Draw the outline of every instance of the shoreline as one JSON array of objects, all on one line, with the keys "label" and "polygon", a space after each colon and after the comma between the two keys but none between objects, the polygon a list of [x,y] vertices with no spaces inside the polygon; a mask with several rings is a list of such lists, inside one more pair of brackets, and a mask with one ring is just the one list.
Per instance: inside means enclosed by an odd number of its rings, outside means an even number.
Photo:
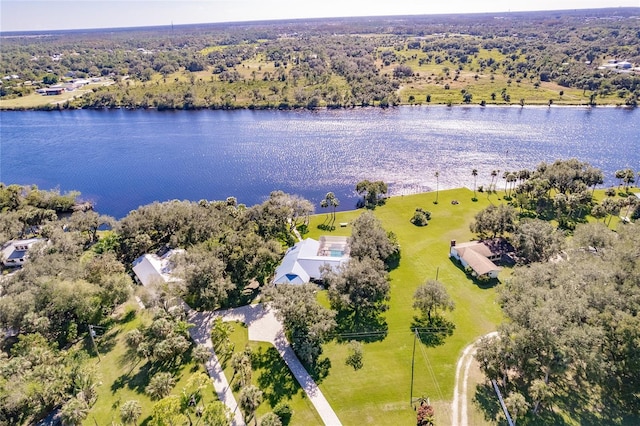
[{"label": "shoreline", "polygon": [[311,112],[318,111],[336,111],[343,110],[376,109],[384,110],[402,108],[478,108],[482,109],[489,108],[537,109],[560,109],[565,108],[586,109],[615,109],[634,110],[639,106],[618,104],[555,104],[548,105],[535,103],[522,105],[518,104],[466,104],[462,103],[449,105],[424,103],[420,104],[403,104],[391,106],[359,106],[337,107],[318,107],[314,108],[298,107],[288,107],[284,108],[279,106],[269,107],[240,106],[226,107],[168,108],[146,107],[102,107],[98,108],[90,107],[84,108],[70,107],[64,108],[58,103],[32,107],[8,107],[0,106],[0,112],[18,112],[33,111],[56,112],[85,110],[100,111],[123,110],[134,111],[141,110],[162,112],[189,111],[235,111],[239,110],[262,111],[290,111],[294,112],[307,111]]}]

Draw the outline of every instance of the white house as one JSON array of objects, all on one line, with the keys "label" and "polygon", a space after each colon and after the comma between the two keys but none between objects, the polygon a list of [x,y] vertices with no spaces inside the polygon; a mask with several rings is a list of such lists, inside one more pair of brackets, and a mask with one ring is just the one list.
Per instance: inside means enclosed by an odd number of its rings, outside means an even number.
[{"label": "white house", "polygon": [[2,246],[1,255],[3,264],[8,267],[15,267],[23,265],[28,257],[28,251],[34,244],[46,240],[39,238],[30,238],[32,239],[14,240],[10,241]]},{"label": "white house", "polygon": [[175,249],[177,250],[170,250],[162,256],[158,256],[154,254],[145,254],[141,256],[133,262],[133,271],[135,274],[138,281],[144,286],[148,286],[155,282],[164,283],[179,281],[179,279],[171,275],[172,270],[175,266],[173,261],[171,259],[175,254],[183,252],[183,250]]},{"label": "white house", "polygon": [[476,276],[487,276],[491,278],[497,278],[501,268],[493,262],[500,260],[503,252],[494,245],[494,241],[484,242],[486,241],[474,241],[458,244],[452,240],[450,250],[450,256],[460,261],[464,268],[470,267]]},{"label": "white house", "polygon": [[322,236],[319,241],[309,238],[297,243],[287,251],[280,265],[276,270],[273,282],[276,284],[303,284],[321,278],[320,268],[324,265],[328,265],[335,269],[349,260],[349,250],[347,237]]}]

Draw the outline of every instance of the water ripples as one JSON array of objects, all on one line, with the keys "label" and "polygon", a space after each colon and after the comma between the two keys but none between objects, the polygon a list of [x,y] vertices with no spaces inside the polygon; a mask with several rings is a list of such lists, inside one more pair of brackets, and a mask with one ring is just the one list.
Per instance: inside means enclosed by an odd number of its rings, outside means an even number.
[{"label": "water ripples", "polygon": [[389,110],[365,109],[329,111],[188,111],[168,112],[146,111],[66,111],[62,113],[26,112],[1,112],[0,181],[7,183],[36,184],[46,188],[77,189],[95,199],[100,211],[120,217],[139,205],[166,199],[222,199],[232,195],[249,205],[262,201],[272,190],[279,189],[300,194],[317,203],[327,191],[334,191],[342,201],[340,208],[349,209],[355,205],[354,185],[363,178],[388,182],[394,195],[433,190],[436,184],[435,171],[439,172],[440,189],[473,185],[472,169],[478,169],[478,185],[488,185],[492,170],[516,170],[533,167],[541,161],[575,157],[604,169],[609,184],[614,183],[612,172],[625,166],[640,170],[640,112],[607,108],[591,110],[576,108],[487,108],[403,107]]}]

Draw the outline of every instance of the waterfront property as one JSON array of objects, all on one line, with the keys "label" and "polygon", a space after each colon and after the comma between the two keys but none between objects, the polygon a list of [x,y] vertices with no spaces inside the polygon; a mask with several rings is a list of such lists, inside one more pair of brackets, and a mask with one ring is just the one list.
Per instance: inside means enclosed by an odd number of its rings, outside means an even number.
[{"label": "waterfront property", "polygon": [[0,256],[5,267],[13,267],[22,266],[28,257],[28,251],[36,243],[44,241],[44,239],[38,238],[30,238],[32,239],[12,240],[3,245]]},{"label": "waterfront property", "polygon": [[321,236],[319,241],[309,238],[299,242],[287,251],[280,265],[276,270],[273,282],[276,284],[303,284],[321,278],[321,269],[325,264],[335,269],[349,260],[349,249],[347,237],[327,236]]},{"label": "waterfront property", "polygon": [[145,287],[149,286],[153,283],[165,283],[178,281],[179,279],[171,274],[175,265],[171,258],[177,254],[183,252],[183,250],[175,249],[168,251],[162,255],[150,254],[145,254],[136,259],[133,263],[133,271],[137,281]]},{"label": "waterfront property", "polygon": [[490,278],[497,278],[501,268],[494,262],[500,262],[507,253],[513,250],[507,242],[503,239],[499,239],[480,241],[474,241],[458,244],[454,241],[451,241],[450,256],[460,261],[464,268],[470,267],[473,271],[473,274],[478,277],[486,276]]}]

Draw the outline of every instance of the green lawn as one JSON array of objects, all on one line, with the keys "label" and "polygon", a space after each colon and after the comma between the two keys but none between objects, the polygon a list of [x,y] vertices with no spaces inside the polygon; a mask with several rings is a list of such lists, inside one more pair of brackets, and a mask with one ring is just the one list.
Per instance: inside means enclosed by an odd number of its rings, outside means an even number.
[{"label": "green lawn", "polygon": [[[142,414],[139,419],[139,424],[150,420],[154,403],[143,391],[149,380],[148,364],[143,360],[138,361],[127,359],[124,337],[127,332],[139,326],[143,321],[150,322],[151,318],[147,312],[136,311],[136,315],[130,315],[117,322],[106,334],[97,337],[96,341],[100,352],[100,360],[94,356],[87,361],[91,365],[95,365],[99,375],[98,397],[83,425],[88,426],[117,424],[121,423],[119,414],[121,405],[127,401],[134,399],[138,401],[142,408]],[[189,361],[179,367],[176,371],[172,371],[177,380],[172,394],[179,394],[193,373],[206,371],[202,366]],[[218,399],[211,382],[203,392],[204,403]],[[134,308],[136,304],[130,304],[128,308]]]},{"label": "green lawn", "polygon": [[25,96],[11,99],[0,99],[0,109],[30,109],[45,106],[49,104],[63,103],[68,100],[70,101],[92,91],[93,88],[104,86],[104,83],[92,83],[81,89],[77,89],[71,92],[66,92],[66,91],[59,95],[46,96],[35,92]]},{"label": "green lawn", "polygon": [[[232,322],[234,330],[230,337],[236,352],[242,352],[248,344],[253,354],[252,371],[252,383],[263,391],[263,402],[258,409],[257,414],[258,419],[271,411],[278,402],[287,401],[293,412],[290,425],[319,425],[323,424],[315,409],[308,399],[273,345],[266,342],[256,342],[248,340],[248,331],[245,325],[237,322]],[[233,389],[235,380],[230,361],[221,359],[225,374]],[[234,394],[237,401],[239,396],[239,390],[234,389]]]},{"label": "green lawn", "polygon": [[[451,424],[450,404],[453,394],[456,362],[462,349],[478,337],[495,329],[502,319],[494,288],[483,289],[474,284],[448,257],[450,242],[471,240],[475,237],[469,230],[469,224],[477,212],[490,204],[485,194],[481,194],[477,202],[472,202],[473,192],[467,189],[439,191],[439,204],[433,204],[437,193],[430,193],[390,198],[385,205],[374,210],[385,229],[396,234],[400,243],[402,256],[399,267],[391,272],[391,295],[390,308],[385,314],[389,334],[383,340],[364,344],[364,367],[356,372],[344,364],[347,352],[345,343],[333,342],[325,346],[324,353],[331,361],[330,373],[319,385],[345,425],[366,424],[410,424],[415,421],[415,413],[410,404],[411,366],[414,337],[410,329],[415,312],[412,306],[412,299],[415,288],[428,279],[438,278],[447,288],[456,305],[454,312],[446,315],[456,325],[453,335],[445,339],[443,345],[428,347],[419,341],[416,348],[413,397],[428,396],[435,407],[438,424]],[[432,219],[428,226],[419,228],[409,222],[417,206],[432,212]],[[311,219],[308,236],[314,238],[327,233],[316,227],[325,220],[326,214],[318,214]],[[350,222],[363,211],[337,212],[336,223]],[[335,235],[350,235],[351,227],[338,227],[331,233]],[[499,202],[496,195],[491,195],[491,202]],[[452,205],[451,200],[457,200],[460,204]]]}]

